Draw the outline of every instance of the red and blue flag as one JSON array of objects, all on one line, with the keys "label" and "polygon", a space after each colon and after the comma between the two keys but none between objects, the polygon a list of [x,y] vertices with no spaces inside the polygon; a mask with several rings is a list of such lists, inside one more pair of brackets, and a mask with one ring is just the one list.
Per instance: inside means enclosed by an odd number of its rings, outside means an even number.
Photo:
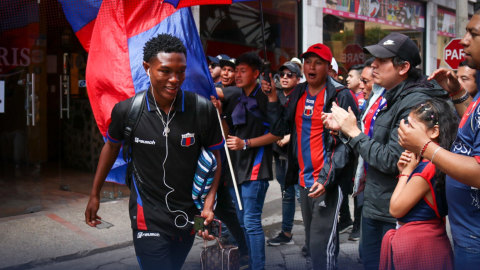
[{"label": "red and blue flag", "polygon": [[[183,90],[194,92],[208,98],[212,95],[216,96],[214,86],[190,7],[178,9],[170,3],[175,1],[142,0],[59,0],[67,18],[79,40],[89,53],[86,73],[87,89],[94,116],[101,133],[105,138],[110,120],[111,112],[115,104],[132,96],[136,93],[148,89],[150,84],[147,76],[143,68],[143,47],[148,40],[162,33],[168,33],[181,39],[187,49],[187,61],[186,78],[182,86]],[[123,184],[125,177],[125,162],[119,156],[106,180]],[[202,3],[209,2],[222,4],[226,1],[201,1]]]}]

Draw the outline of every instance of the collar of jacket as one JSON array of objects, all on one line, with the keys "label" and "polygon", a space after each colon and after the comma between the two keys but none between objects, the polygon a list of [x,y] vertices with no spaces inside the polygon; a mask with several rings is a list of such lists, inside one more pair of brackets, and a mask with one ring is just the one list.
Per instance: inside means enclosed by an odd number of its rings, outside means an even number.
[{"label": "collar of jacket", "polygon": [[387,100],[388,108],[391,108],[394,104],[394,103],[408,95],[417,92],[421,92],[428,95],[428,96],[446,99],[448,98],[448,93],[434,80],[428,81],[426,76],[422,76],[416,80],[409,78],[399,84],[395,87],[390,90],[387,90],[384,96]]},{"label": "collar of jacket", "polygon": [[369,97],[367,103],[366,107],[362,113],[362,122],[361,120],[362,130],[363,130],[364,121],[369,110],[373,105],[375,100],[377,100],[379,96],[381,96],[384,91],[385,91],[383,87],[379,86],[376,84],[374,84],[373,87],[372,92]]},{"label": "collar of jacket", "polygon": [[385,99],[386,98],[388,106],[388,108],[391,108],[396,101],[400,99],[399,98],[404,88],[411,79],[412,78],[407,78],[407,79],[403,81],[396,86],[389,90],[386,90],[386,92],[384,95]]}]

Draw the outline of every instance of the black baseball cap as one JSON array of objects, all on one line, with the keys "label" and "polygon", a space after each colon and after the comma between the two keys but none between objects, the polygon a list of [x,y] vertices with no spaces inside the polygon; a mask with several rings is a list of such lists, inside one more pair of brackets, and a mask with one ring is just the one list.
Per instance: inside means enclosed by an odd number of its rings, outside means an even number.
[{"label": "black baseball cap", "polygon": [[367,46],[363,48],[364,53],[370,54],[377,58],[389,58],[397,56],[410,63],[414,67],[420,64],[421,60],[420,56],[419,49],[415,43],[407,36],[397,32],[393,32],[381,40],[378,44]]},{"label": "black baseball cap", "polygon": [[295,73],[297,77],[299,77],[301,76],[301,72],[300,69],[297,64],[287,61],[279,68],[279,71],[281,71],[286,68],[290,70],[291,72]]},{"label": "black baseball cap", "polygon": [[209,56],[207,56],[210,61],[216,64],[219,64],[219,61],[224,58],[226,58],[230,59],[230,57],[224,54],[220,54],[215,57]]},{"label": "black baseball cap", "polygon": [[220,67],[223,68],[225,66],[229,66],[235,69],[236,65],[236,60],[235,58],[231,58],[227,56],[228,57],[225,57],[219,60]]}]

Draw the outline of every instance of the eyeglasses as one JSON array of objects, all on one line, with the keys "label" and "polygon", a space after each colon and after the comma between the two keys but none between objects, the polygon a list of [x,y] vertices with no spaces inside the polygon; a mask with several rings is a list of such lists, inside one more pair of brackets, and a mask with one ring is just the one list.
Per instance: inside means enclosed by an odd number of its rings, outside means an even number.
[{"label": "eyeglasses", "polygon": [[282,72],[281,74],[280,72],[280,77],[283,78],[284,78],[285,74],[287,77],[288,78],[294,78],[292,77],[296,74],[291,72],[286,73],[288,72]]},{"label": "eyeglasses", "polygon": [[362,78],[359,80],[364,83],[365,84],[366,84],[374,79],[368,80],[366,80]]}]

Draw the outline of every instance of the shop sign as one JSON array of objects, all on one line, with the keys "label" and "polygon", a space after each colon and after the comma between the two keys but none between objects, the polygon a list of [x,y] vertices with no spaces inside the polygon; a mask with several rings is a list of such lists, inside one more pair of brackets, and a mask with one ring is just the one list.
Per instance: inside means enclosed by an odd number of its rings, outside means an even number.
[{"label": "shop sign", "polygon": [[446,36],[451,37],[455,37],[455,14],[456,13],[439,8],[438,7],[437,18],[437,31],[438,35]]},{"label": "shop sign", "polygon": [[356,20],[361,20],[410,29],[414,29],[423,30],[425,27],[425,12],[424,5],[421,3],[405,0],[401,1],[385,0],[378,0],[374,1],[366,0],[346,0],[342,1],[332,0],[323,0],[323,12],[326,14],[330,14]]},{"label": "shop sign", "polygon": [[358,64],[363,64],[365,60],[365,55],[363,51],[362,47],[357,44],[348,44],[343,50],[341,54],[341,57],[340,62],[344,64],[344,66],[347,70],[352,66]]},{"label": "shop sign", "polygon": [[26,66],[30,65],[30,49],[26,48],[16,48],[14,47],[10,48],[0,47],[0,69],[4,66]]},{"label": "shop sign", "polygon": [[456,70],[461,62],[465,60],[464,55],[464,48],[460,43],[461,39],[459,38],[457,39],[453,39],[445,46],[444,51],[444,60],[450,67],[451,68]]}]

